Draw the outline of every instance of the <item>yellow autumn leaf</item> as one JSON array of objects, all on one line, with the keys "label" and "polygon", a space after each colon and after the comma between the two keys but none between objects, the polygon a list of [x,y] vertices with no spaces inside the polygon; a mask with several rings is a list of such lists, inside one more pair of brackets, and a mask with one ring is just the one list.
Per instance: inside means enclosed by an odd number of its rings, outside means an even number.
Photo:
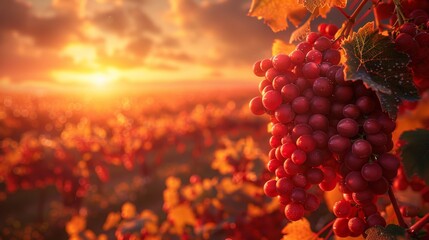
[{"label": "yellow autumn leaf", "polygon": [[301,4],[297,4],[297,2],[293,0],[252,0],[251,6],[248,13],[249,16],[256,17],[259,19],[263,18],[266,24],[268,24],[272,31],[276,32],[284,30],[288,27],[287,19],[293,23],[296,27],[300,23],[305,16],[307,12],[306,8]]},{"label": "yellow autumn leaf", "polygon": [[294,31],[291,34],[289,42],[291,43],[297,41],[301,41],[305,39],[308,34],[311,30],[310,27],[311,23],[319,14],[319,8],[317,8],[310,12],[312,12],[312,13],[308,19],[299,27]]},{"label": "yellow autumn leaf", "polygon": [[[280,54],[285,54],[287,55],[294,50],[295,50],[295,45],[283,41],[279,39],[275,39],[272,46],[272,55],[274,56]],[[267,130],[270,131],[271,129]]]},{"label": "yellow autumn leaf", "polygon": [[309,221],[304,218],[300,219],[300,220],[288,223],[282,230],[282,232],[284,235],[282,239],[283,240],[292,240],[296,239],[305,240],[316,240],[321,239],[323,238],[318,238],[315,233],[311,230]]},{"label": "yellow autumn leaf", "polygon": [[121,214],[117,212],[111,212],[107,217],[107,218],[103,226],[103,230],[107,231],[108,230],[118,225],[121,219]]},{"label": "yellow autumn leaf", "polygon": [[66,224],[66,231],[70,236],[78,234],[83,231],[86,227],[86,219],[82,216],[81,216],[75,215],[77,216],[73,216]]},{"label": "yellow autumn leaf", "polygon": [[134,204],[127,202],[123,204],[121,211],[121,216],[125,219],[127,219],[135,217],[136,213],[136,208]]},{"label": "yellow autumn leaf", "polygon": [[308,10],[308,11],[312,12],[317,8],[325,8],[325,9],[334,7],[338,7],[342,8],[346,7],[347,1],[348,0],[299,0],[299,3],[304,5]]},{"label": "yellow autumn leaf", "polygon": [[176,206],[169,211],[168,216],[167,216],[169,220],[173,222],[176,232],[180,235],[182,234],[185,226],[188,225],[195,226],[196,222],[196,218],[189,204],[184,203]]},{"label": "yellow autumn leaf", "polygon": [[170,176],[166,180],[166,184],[167,188],[174,189],[178,189],[181,185],[181,180],[178,178]]}]

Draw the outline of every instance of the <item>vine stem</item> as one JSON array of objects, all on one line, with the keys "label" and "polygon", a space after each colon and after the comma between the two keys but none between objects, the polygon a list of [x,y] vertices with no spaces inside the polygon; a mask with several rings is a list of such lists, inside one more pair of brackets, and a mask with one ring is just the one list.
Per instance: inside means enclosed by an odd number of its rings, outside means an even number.
[{"label": "vine stem", "polygon": [[334,218],[332,221],[331,221],[327,224],[320,230],[316,233],[316,238],[318,237],[324,232],[332,226],[335,220]]},{"label": "vine stem", "polygon": [[333,235],[333,229],[330,229],[330,230],[327,235],[324,239],[327,240]]},{"label": "vine stem", "polygon": [[342,28],[340,36],[337,37],[339,38],[342,36],[347,37],[350,33],[355,22],[357,16],[368,1],[369,0],[362,0],[358,6],[350,16],[345,24],[346,25]]},{"label": "vine stem", "polygon": [[418,232],[420,230],[428,223],[429,223],[429,213],[428,213],[424,216],[418,221],[408,229],[408,231],[410,234],[414,234]]},{"label": "vine stem", "polygon": [[335,7],[339,12],[340,10],[340,13],[346,17],[348,20],[350,17],[343,9],[339,7]]},{"label": "vine stem", "polygon": [[363,0],[358,6],[354,12],[352,14],[349,19],[350,22],[351,20],[354,24],[354,22],[357,16],[367,2],[369,0]]},{"label": "vine stem", "polygon": [[396,198],[394,194],[391,186],[389,186],[388,195],[394,209],[396,217],[397,217],[399,225],[404,228],[408,228],[408,226],[405,222],[400,211],[399,206],[397,202]]},{"label": "vine stem", "polygon": [[393,0],[395,7],[395,11],[397,14],[397,20],[400,25],[402,25],[404,23],[405,19],[405,17],[403,13],[402,14],[402,9],[400,3],[401,2],[397,0]]},{"label": "vine stem", "polygon": [[372,8],[374,17],[376,27],[380,32],[381,28],[381,27],[379,18],[378,13],[376,9],[376,5],[374,3],[373,6],[373,10]]}]

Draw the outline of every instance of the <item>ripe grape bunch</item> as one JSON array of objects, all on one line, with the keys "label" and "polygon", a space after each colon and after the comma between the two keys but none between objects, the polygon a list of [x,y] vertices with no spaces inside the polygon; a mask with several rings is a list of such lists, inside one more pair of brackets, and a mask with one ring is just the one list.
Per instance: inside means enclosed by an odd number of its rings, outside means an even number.
[{"label": "ripe grape bunch", "polygon": [[408,16],[408,21],[398,27],[394,33],[395,43],[397,50],[407,53],[411,57],[411,62],[410,66],[413,70],[414,82],[415,84],[421,92],[429,88],[429,70],[427,67],[429,63],[429,14],[420,9],[414,9]]},{"label": "ripe grape bunch", "polygon": [[260,96],[254,97],[249,104],[251,111],[257,115],[269,114],[272,126],[271,131],[269,159],[267,167],[270,172],[275,174],[275,178],[267,181],[264,186],[266,196],[277,197],[284,208],[285,217],[292,222],[302,218],[306,211],[311,212],[319,208],[320,200],[315,193],[315,184],[323,191],[331,191],[337,186],[343,194],[343,199],[335,204],[333,211],[337,218],[333,225],[334,234],[341,237],[361,235],[368,227],[378,225],[385,226],[385,220],[380,214],[375,203],[377,196],[387,192],[400,164],[398,158],[388,153],[393,147],[391,135],[396,125],[382,110],[376,95],[372,90],[366,88],[362,81],[345,81],[342,66],[339,65],[341,56],[339,43],[334,41],[333,37],[338,29],[335,25],[320,24],[317,32],[313,32],[288,55],[282,54],[256,62],[253,69],[255,75],[264,78],[259,85]]}]

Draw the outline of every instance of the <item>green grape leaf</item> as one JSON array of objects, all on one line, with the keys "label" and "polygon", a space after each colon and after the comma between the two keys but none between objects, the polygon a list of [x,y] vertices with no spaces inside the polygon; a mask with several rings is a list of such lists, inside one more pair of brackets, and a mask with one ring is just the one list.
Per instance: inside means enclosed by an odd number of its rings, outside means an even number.
[{"label": "green grape leaf", "polygon": [[429,181],[429,130],[423,129],[417,129],[415,130],[407,131],[402,133],[399,140],[404,143],[399,149],[403,162],[406,172],[411,173],[417,173],[421,177],[428,183]]},{"label": "green grape leaf", "polygon": [[385,227],[377,226],[372,227],[366,230],[365,232],[367,235],[366,240],[395,240],[404,239],[405,233],[405,229],[397,225],[390,224]]},{"label": "green grape leaf", "polygon": [[362,80],[368,88],[369,87],[376,92],[384,111],[388,113],[391,118],[395,119],[397,114],[398,106],[403,99],[408,100],[419,100],[418,92],[412,81],[412,72],[408,66],[410,59],[407,54],[396,51],[394,44],[388,36],[381,35],[374,29],[372,21],[351,35],[341,44],[345,52],[345,79],[353,81]]},{"label": "green grape leaf", "polygon": [[385,227],[385,231],[395,236],[405,236],[406,231],[407,230],[402,227],[394,224],[390,224]]}]

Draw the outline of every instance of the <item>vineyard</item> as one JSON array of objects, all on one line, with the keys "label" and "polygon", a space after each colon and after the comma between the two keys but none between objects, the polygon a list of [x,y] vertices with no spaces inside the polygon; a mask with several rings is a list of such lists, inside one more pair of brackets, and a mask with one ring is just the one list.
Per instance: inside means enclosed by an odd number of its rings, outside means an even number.
[{"label": "vineyard", "polygon": [[253,0],[247,4],[249,18],[262,21],[274,32],[289,30],[290,39],[272,39],[272,55],[260,57],[248,70],[254,77],[243,84],[196,85],[189,88],[176,84],[137,89],[127,88],[106,94],[77,91],[38,91],[0,90],[0,240],[36,239],[107,240],[165,239],[189,240],[194,239],[265,240],[365,239],[372,240],[429,239],[429,2],[425,0],[331,1]]}]

